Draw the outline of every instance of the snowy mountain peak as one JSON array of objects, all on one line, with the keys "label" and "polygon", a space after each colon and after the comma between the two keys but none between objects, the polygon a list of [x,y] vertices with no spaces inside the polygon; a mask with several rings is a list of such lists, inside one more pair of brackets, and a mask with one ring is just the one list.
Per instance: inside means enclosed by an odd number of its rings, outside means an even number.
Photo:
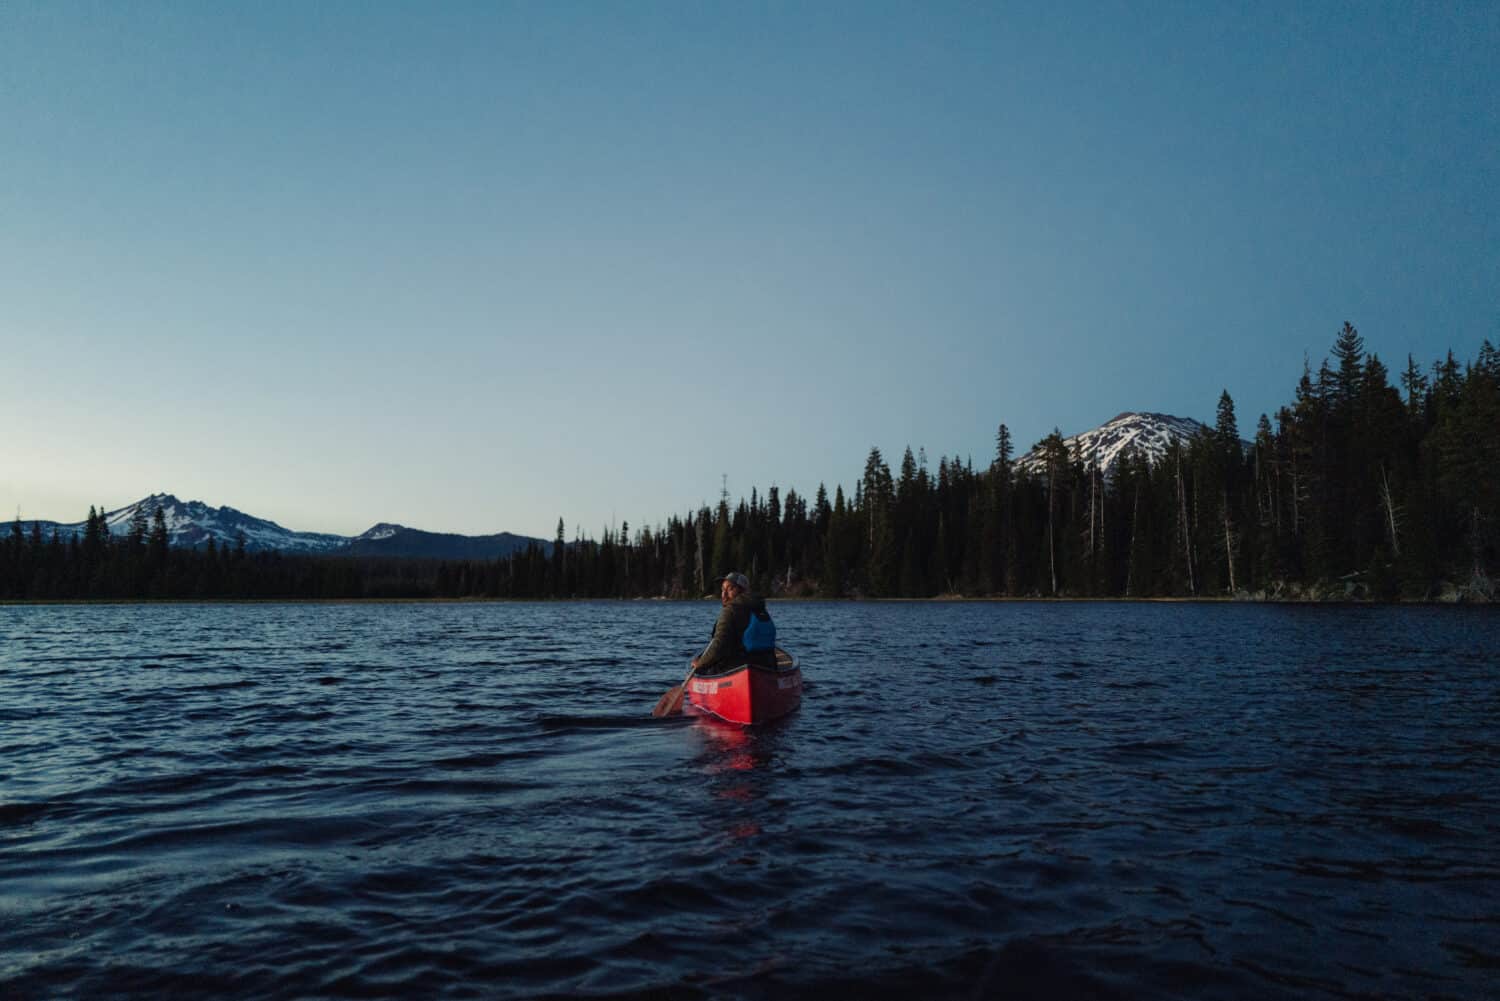
[{"label": "snowy mountain peak", "polygon": [[174,495],[162,493],[150,495],[135,503],[105,514],[106,522],[112,534],[122,535],[128,533],[132,519],[138,509],[143,509],[149,522],[157,506],[162,506],[164,515],[182,504]]},{"label": "snowy mountain peak", "polygon": [[[496,559],[534,543],[550,554],[550,542],[504,532],[487,536],[468,536],[424,532],[393,523],[378,523],[358,537],[294,531],[227,506],[213,507],[200,501],[183,501],[171,493],[154,493],[130,505],[103,514],[111,536],[127,537],[138,514],[144,516],[147,534],[151,531],[156,511],[161,509],[171,547],[203,548],[211,539],[216,547],[235,549],[242,542],[247,552],[272,551],[287,553],[454,559]],[[35,529],[45,537],[56,533],[63,539],[85,535],[86,522],[64,523],[38,520],[22,524],[23,533]]]},{"label": "snowy mountain peak", "polygon": [[[218,546],[236,546],[242,536],[247,550],[272,550],[315,553],[333,551],[348,543],[345,537],[320,533],[298,532],[286,529],[274,522],[255,517],[228,506],[214,508],[198,500],[184,502],[171,493],[154,493],[130,505],[104,513],[110,534],[117,536],[128,535],[138,511],[143,513],[149,529],[157,509],[161,509],[171,546],[196,547],[213,539]],[[85,523],[57,525],[63,535],[82,533]]]},{"label": "snowy mountain peak", "polygon": [[[1103,475],[1111,477],[1120,459],[1133,447],[1144,455],[1153,466],[1165,457],[1173,442],[1185,443],[1200,434],[1211,431],[1207,425],[1193,419],[1151,412],[1124,412],[1097,428],[1065,439],[1070,454],[1082,462],[1096,461]],[[1015,462],[1016,471],[1031,476],[1045,471],[1039,447],[1034,447]]]}]

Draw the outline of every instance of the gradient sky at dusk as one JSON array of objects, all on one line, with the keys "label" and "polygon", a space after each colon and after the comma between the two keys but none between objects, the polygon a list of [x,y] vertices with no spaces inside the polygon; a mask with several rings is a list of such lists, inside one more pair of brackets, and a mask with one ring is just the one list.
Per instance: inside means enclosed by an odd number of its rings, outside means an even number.
[{"label": "gradient sky at dusk", "polygon": [[278,3],[9,3],[0,7],[0,500],[4,515],[79,521],[90,503],[116,508],[157,490],[235,507],[293,528],[354,534],[383,519],[436,531],[552,533],[558,516],[596,536],[609,522],[653,523],[731,490],[852,485],[872,444],[895,464],[905,446],[988,462],[1002,420],[1023,450],[1055,427],[1074,434],[1133,408],[1211,419],[1222,388],[1236,399],[1242,432],[1289,399],[1306,355],[1316,367],[1347,318],[1394,371],[1411,352],[1424,366],[1451,348],[1462,362],[1500,331],[1500,4],[1477,4]]}]

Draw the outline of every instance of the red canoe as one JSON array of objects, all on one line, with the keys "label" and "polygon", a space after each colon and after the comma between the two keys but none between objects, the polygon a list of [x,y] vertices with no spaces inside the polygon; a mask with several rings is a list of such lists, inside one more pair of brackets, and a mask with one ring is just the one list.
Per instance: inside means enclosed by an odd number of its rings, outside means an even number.
[{"label": "red canoe", "polygon": [[722,673],[695,676],[688,684],[688,705],[695,711],[714,716],[732,723],[749,725],[774,720],[795,710],[800,704],[803,686],[800,668],[794,657],[778,648],[776,652],[777,664],[774,668],[746,664],[732,667]]}]

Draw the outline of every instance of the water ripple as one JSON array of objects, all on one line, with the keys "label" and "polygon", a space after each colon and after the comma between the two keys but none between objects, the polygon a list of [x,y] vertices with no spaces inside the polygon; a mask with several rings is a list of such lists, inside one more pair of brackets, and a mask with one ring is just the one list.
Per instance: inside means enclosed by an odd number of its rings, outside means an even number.
[{"label": "water ripple", "polygon": [[64,996],[794,998],[1260,998],[1272,996],[1491,998],[1500,961],[1500,790],[1500,621],[1491,609],[1364,609],[1167,605],[778,603],[778,625],[809,674],[803,710],[755,732],[647,714],[705,637],[715,609],[704,603],[0,607],[0,945],[0,993],[8,999]]}]

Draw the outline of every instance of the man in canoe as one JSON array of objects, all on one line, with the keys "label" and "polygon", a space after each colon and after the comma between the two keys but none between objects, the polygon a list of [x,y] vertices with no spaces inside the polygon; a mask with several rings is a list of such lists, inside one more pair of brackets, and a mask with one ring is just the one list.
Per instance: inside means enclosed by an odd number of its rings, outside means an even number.
[{"label": "man in canoe", "polygon": [[721,584],[721,610],[715,624],[710,644],[691,664],[695,671],[704,673],[748,663],[774,667],[776,663],[775,644],[775,628],[762,597],[751,593],[749,579],[743,573],[731,572],[718,579]]}]

